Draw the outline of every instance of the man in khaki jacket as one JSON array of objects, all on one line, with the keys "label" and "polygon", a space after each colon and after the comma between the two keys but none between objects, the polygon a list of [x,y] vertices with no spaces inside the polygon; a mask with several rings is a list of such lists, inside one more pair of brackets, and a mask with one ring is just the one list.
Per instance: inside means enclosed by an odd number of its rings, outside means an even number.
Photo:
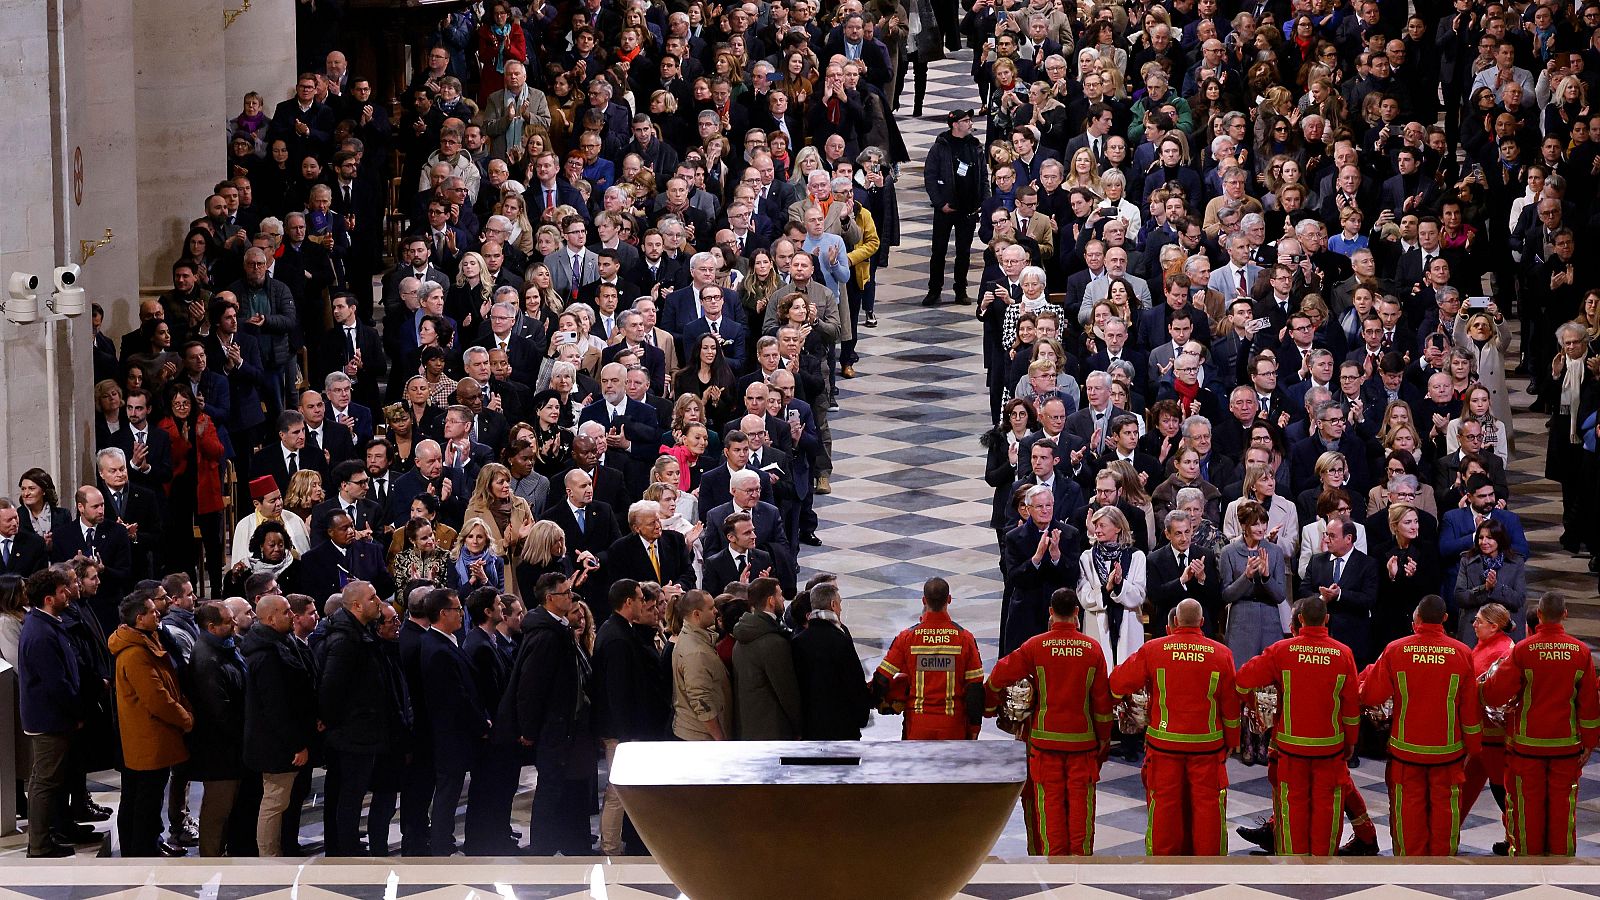
[{"label": "man in khaki jacket", "polygon": [[689,741],[728,740],[732,735],[733,698],[729,673],[715,650],[716,637],[712,629],[716,618],[712,595],[702,590],[689,590],[676,600],[678,616],[683,624],[671,657],[674,708],[673,733],[679,739]]}]

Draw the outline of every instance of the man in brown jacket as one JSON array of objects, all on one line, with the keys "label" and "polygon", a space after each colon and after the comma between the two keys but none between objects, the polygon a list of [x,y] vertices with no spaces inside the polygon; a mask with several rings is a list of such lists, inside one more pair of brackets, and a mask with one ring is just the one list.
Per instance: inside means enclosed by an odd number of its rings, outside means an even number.
[{"label": "man in brown jacket", "polygon": [[715,621],[715,610],[712,596],[704,590],[690,590],[676,600],[679,619],[683,624],[671,657],[674,701],[673,735],[684,741],[727,740],[732,736],[733,697],[729,674],[715,650],[716,637],[712,631]]},{"label": "man in brown jacket", "polygon": [[161,618],[149,591],[137,591],[118,606],[120,625],[107,641],[115,662],[115,689],[124,761],[118,827],[124,857],[183,856],[186,851],[161,841],[161,804],[172,767],[189,759],[183,735],[193,728],[193,716],[157,634]]}]

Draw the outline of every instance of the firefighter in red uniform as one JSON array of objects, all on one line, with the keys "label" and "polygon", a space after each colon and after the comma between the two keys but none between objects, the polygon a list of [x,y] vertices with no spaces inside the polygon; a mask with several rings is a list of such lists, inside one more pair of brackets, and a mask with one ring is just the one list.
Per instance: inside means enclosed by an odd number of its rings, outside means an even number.
[{"label": "firefighter in red uniform", "polygon": [[1539,598],[1538,627],[1518,644],[1483,689],[1483,703],[1498,707],[1520,696],[1520,703],[1508,716],[1506,731],[1506,781],[1511,856],[1575,855],[1577,786],[1585,760],[1600,740],[1600,704],[1595,667],[1588,647],[1564,631],[1565,597],[1552,591]]},{"label": "firefighter in red uniform", "polygon": [[924,612],[917,625],[898,634],[873,677],[874,698],[880,702],[887,696],[902,694],[905,698],[903,738],[907,740],[969,740],[977,738],[983,711],[983,666],[974,636],[951,620],[947,610],[951,598],[946,580],[935,577],[926,581],[923,592]]},{"label": "firefighter in red uniform", "polygon": [[1203,609],[1198,600],[1184,599],[1176,607],[1173,626],[1167,635],[1147,643],[1113,670],[1110,688],[1118,698],[1143,690],[1149,695],[1149,723],[1146,735],[1147,756],[1142,771],[1148,807],[1146,855],[1227,855],[1225,755],[1238,745],[1240,700],[1235,684],[1235,665],[1227,646],[1202,635]]},{"label": "firefighter in red uniform", "polygon": [[1374,664],[1363,673],[1360,694],[1362,706],[1376,706],[1393,699],[1386,779],[1390,798],[1390,829],[1395,856],[1451,856],[1457,852],[1461,817],[1460,799],[1466,753],[1479,753],[1481,709],[1468,647],[1443,632],[1448,609],[1439,595],[1426,595],[1417,606],[1413,618],[1413,635],[1390,643]]},{"label": "firefighter in red uniform", "polygon": [[1315,596],[1300,600],[1296,609],[1300,627],[1295,636],[1277,642],[1247,662],[1237,673],[1237,687],[1242,693],[1275,684],[1279,692],[1279,713],[1272,738],[1276,751],[1274,803],[1277,853],[1331,856],[1338,848],[1343,819],[1343,788],[1348,778],[1346,760],[1358,738],[1360,716],[1356,693],[1357,670],[1351,649],[1328,636],[1326,601]]},{"label": "firefighter in red uniform", "polygon": [[1103,653],[1097,641],[1078,630],[1080,603],[1074,590],[1062,587],[1052,593],[1049,631],[1031,638],[997,663],[986,682],[987,714],[995,714],[1008,686],[1028,678],[1032,680],[1036,707],[1024,733],[1029,745],[1029,777],[1023,793],[1030,855],[1093,855],[1096,787],[1103,759],[1109,754],[1113,702]]}]

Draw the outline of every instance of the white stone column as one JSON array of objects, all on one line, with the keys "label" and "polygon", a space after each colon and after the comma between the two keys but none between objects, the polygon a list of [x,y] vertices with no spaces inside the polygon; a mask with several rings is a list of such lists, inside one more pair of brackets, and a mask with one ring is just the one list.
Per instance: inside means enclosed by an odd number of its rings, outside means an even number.
[{"label": "white stone column", "polygon": [[235,112],[226,97],[222,0],[133,0],[132,38],[136,63],[134,116],[137,142],[136,178],[139,215],[139,272],[142,284],[170,284],[170,264],[177,257],[188,222],[202,215],[204,201],[212,186],[224,176],[226,118]]},{"label": "white stone column", "polygon": [[[237,16],[224,32],[224,58],[218,62],[226,66],[225,81],[226,101],[230,108],[240,106],[245,93],[255,91],[263,95],[269,116],[275,104],[291,95],[296,77],[296,33],[295,4],[289,0],[254,0],[249,10]],[[222,7],[231,10],[242,8],[244,0],[222,0]]]}]

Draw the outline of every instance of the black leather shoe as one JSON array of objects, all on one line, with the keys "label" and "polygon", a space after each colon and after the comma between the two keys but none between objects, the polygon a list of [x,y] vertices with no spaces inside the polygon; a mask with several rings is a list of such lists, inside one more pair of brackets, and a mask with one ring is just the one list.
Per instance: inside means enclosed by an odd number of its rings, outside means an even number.
[{"label": "black leather shoe", "polygon": [[167,858],[182,858],[187,856],[187,849],[169,842],[164,841],[160,843],[158,850],[161,856]]},{"label": "black leather shoe", "polygon": [[1259,847],[1268,853],[1273,853],[1275,849],[1275,841],[1273,820],[1269,818],[1260,822],[1254,826],[1237,826],[1235,830],[1240,837]]},{"label": "black leather shoe", "polygon": [[800,539],[801,543],[810,546],[821,546],[822,542],[814,531],[802,532]]},{"label": "black leather shoe", "polygon": [[1377,856],[1379,852],[1379,846],[1375,841],[1371,842],[1364,841],[1352,836],[1353,837],[1338,849],[1338,856]]},{"label": "black leather shoe", "polygon": [[89,825],[75,823],[73,824],[51,829],[51,836],[56,842],[67,845],[95,843],[102,839],[102,834]]},{"label": "black leather shoe", "polygon": [[112,810],[91,801],[86,806],[79,808],[74,808],[71,812],[72,821],[82,823],[108,821],[112,814]]},{"label": "black leather shoe", "polygon": [[70,846],[57,843],[53,843],[38,852],[31,849],[27,852],[27,858],[66,858],[75,856],[75,850]]},{"label": "black leather shoe", "polygon": [[1497,841],[1492,846],[1492,851],[1495,856],[1509,856],[1509,843],[1506,841]]},{"label": "black leather shoe", "polygon": [[925,296],[921,302],[921,305],[925,307],[936,307],[940,302],[937,293],[930,293]]}]

